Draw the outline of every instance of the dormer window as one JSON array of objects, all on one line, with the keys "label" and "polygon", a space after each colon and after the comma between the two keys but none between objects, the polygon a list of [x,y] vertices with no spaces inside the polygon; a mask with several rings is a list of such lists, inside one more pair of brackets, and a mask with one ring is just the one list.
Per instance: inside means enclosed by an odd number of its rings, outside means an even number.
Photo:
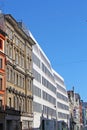
[{"label": "dormer window", "polygon": [[2,40],[0,38],[0,49],[2,49]]}]

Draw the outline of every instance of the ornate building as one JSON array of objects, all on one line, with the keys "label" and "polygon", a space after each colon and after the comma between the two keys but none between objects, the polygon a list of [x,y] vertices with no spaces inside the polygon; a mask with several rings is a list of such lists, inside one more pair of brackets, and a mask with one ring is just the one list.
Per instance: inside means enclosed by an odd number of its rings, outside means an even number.
[{"label": "ornate building", "polygon": [[[5,37],[6,35],[0,26],[0,122],[4,122],[3,121],[3,117],[2,119],[3,115],[3,110],[5,110],[5,104],[6,100],[5,102],[5,96],[6,82],[6,70],[5,72],[6,68],[5,70],[6,61],[6,57],[4,53],[4,47]],[[3,129],[3,127],[2,123],[0,123],[0,129]]]},{"label": "ornate building", "polygon": [[83,121],[82,119],[83,124],[83,128],[86,129],[87,129],[87,102],[82,101],[81,104],[82,102],[82,111]]},{"label": "ornate building", "polygon": [[17,22],[12,16],[8,14],[6,15],[0,14],[0,26],[4,28],[4,32],[7,34],[5,40],[5,35],[0,32],[0,87],[1,91],[0,92],[0,104],[3,109],[4,106],[3,113],[4,113],[3,116],[4,120],[2,122],[0,119],[0,125],[1,123],[2,130],[20,130],[18,129],[26,130],[32,127],[33,118],[32,107],[33,96],[32,93],[32,84],[33,80],[32,69],[32,45],[36,44],[35,43],[35,42],[32,38],[30,33],[26,29],[22,22]]},{"label": "ornate building", "polygon": [[70,118],[70,130],[80,130],[80,129],[82,126],[82,120],[81,122],[82,118],[82,110],[80,96],[79,94],[74,92],[74,87],[73,90],[68,91],[67,94],[68,92],[69,104]]}]

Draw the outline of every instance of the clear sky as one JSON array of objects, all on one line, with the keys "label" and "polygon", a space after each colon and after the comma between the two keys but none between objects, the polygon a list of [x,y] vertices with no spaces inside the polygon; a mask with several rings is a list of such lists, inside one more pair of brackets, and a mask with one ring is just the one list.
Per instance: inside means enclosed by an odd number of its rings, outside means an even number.
[{"label": "clear sky", "polygon": [[67,90],[68,90],[72,89],[73,85],[75,88],[75,92],[79,93],[81,97],[84,101],[87,101],[87,0],[24,0],[0,0],[0,8],[2,9],[3,13],[7,13],[12,14],[13,17],[18,21],[22,21],[31,32],[47,56],[51,63],[53,69],[59,73],[64,79]]}]

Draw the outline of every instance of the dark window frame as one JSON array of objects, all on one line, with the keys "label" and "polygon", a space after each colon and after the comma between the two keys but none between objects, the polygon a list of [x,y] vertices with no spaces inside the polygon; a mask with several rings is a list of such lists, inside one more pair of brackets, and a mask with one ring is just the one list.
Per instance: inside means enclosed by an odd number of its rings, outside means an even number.
[{"label": "dark window frame", "polygon": [[2,107],[2,100],[0,98],[0,107]]},{"label": "dark window frame", "polygon": [[0,58],[0,69],[2,69],[2,68],[3,64],[2,66],[3,62],[3,60],[4,59]]},{"label": "dark window frame", "polygon": [[0,40],[0,49],[4,48],[3,47],[3,43],[2,45],[3,42],[1,38]]},{"label": "dark window frame", "polygon": [[2,90],[2,82],[3,82],[2,78],[0,78],[0,90]]},{"label": "dark window frame", "polygon": [[9,106],[11,109],[11,101],[12,103],[11,97],[9,97]]}]

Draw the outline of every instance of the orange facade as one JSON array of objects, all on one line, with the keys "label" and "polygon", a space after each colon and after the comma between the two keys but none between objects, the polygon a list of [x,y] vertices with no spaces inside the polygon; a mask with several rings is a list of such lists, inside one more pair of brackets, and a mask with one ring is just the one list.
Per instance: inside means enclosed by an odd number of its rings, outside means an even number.
[{"label": "orange facade", "polygon": [[5,109],[5,95],[6,81],[6,77],[5,68],[5,64],[6,58],[4,52],[4,46],[5,36],[2,30],[0,30],[0,107]]}]

